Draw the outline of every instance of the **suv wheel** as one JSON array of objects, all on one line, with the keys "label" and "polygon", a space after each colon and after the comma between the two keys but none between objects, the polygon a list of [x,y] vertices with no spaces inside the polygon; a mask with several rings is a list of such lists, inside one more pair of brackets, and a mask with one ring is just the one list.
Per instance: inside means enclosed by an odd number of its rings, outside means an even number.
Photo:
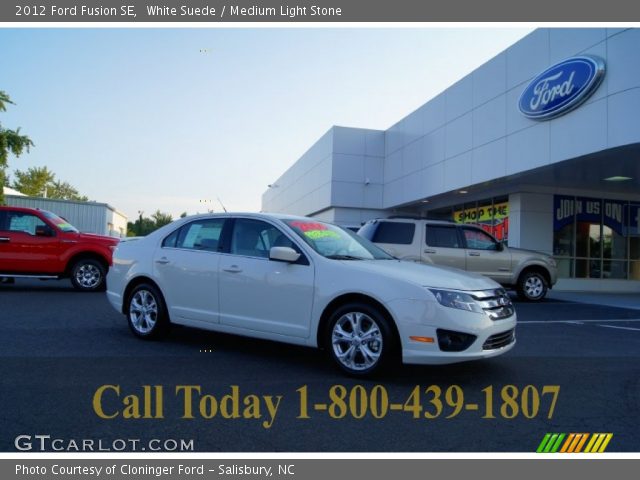
[{"label": "suv wheel", "polygon": [[162,296],[156,287],[149,284],[141,284],[136,287],[129,296],[126,311],[129,325],[133,333],[138,337],[151,339],[160,337],[167,333],[169,325],[169,320],[165,304]]},{"label": "suv wheel", "polygon": [[105,282],[106,270],[102,263],[93,259],[88,258],[84,259],[81,259],[75,262],[71,269],[71,282],[76,289],[82,291],[96,291],[103,290],[105,286]]},{"label": "suv wheel", "polygon": [[331,356],[338,366],[347,373],[354,376],[366,376],[379,371],[389,362],[393,354],[395,339],[387,320],[383,315],[374,308],[366,304],[358,303],[352,303],[340,307],[332,314],[327,331],[325,340]]},{"label": "suv wheel", "polygon": [[520,298],[526,301],[538,301],[544,298],[548,289],[546,280],[543,274],[537,271],[529,271],[522,274],[521,275],[518,282],[517,291]]}]

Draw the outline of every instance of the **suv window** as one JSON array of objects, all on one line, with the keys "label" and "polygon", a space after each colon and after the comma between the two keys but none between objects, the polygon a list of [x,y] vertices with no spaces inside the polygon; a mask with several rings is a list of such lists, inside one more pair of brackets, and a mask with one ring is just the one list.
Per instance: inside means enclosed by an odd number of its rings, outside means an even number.
[{"label": "suv window", "polygon": [[467,248],[471,249],[484,250],[497,250],[497,244],[495,240],[488,234],[482,230],[477,228],[467,228],[463,228],[464,236]]},{"label": "suv window", "polygon": [[10,231],[27,233],[35,236],[36,232],[36,227],[41,226],[46,226],[46,223],[37,216],[29,213],[14,211],[8,211],[5,216],[3,229]]},{"label": "suv window", "polygon": [[415,232],[415,223],[399,222],[388,222],[382,221],[377,223],[377,228],[371,239],[374,243],[399,244],[407,245],[412,244]]},{"label": "suv window", "polygon": [[274,226],[264,221],[249,219],[236,219],[231,240],[230,254],[232,254],[255,257],[269,258],[270,249],[275,246],[292,248],[298,251],[297,247],[287,236]]},{"label": "suv window", "polygon": [[456,226],[427,225],[426,230],[426,244],[432,247],[455,248],[459,248],[461,247]]},{"label": "suv window", "polygon": [[163,242],[163,247],[169,247],[189,249],[211,251],[215,252],[219,251],[220,236],[224,225],[224,219],[207,219],[203,220],[198,220],[185,225],[165,238]]}]

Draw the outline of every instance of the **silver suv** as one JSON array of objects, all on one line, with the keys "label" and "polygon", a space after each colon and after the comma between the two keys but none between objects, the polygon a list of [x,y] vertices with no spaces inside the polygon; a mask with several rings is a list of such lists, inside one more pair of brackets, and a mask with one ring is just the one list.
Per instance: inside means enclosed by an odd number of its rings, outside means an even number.
[{"label": "silver suv", "polygon": [[398,218],[370,220],[359,229],[358,234],[373,242],[395,257],[406,260],[452,267],[481,274],[489,277],[506,287],[515,289],[522,300],[535,301],[543,299],[548,291],[555,283],[557,279],[556,261],[550,256],[540,252],[507,247],[482,229],[477,226],[422,219]]}]

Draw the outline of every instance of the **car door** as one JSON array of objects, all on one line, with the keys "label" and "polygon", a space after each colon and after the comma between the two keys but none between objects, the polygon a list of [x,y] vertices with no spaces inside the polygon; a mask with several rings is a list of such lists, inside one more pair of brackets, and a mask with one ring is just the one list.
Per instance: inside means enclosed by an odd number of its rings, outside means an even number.
[{"label": "car door", "polygon": [[[220,262],[220,312],[222,324],[249,330],[305,338],[309,336],[314,293],[314,267],[293,240],[278,227],[266,221],[249,218],[235,218],[232,230],[228,254],[222,255]],[[269,249],[275,246],[287,246],[295,249],[302,254],[297,263],[291,263],[269,260]]]},{"label": "car door", "polygon": [[455,225],[447,225],[431,224],[427,223],[425,230],[425,244],[422,253],[422,261],[425,263],[432,263],[438,265],[462,269],[466,269],[466,257],[463,242]]},{"label": "car door", "polygon": [[183,324],[219,323],[219,273],[220,251],[222,247],[222,236],[226,222],[224,218],[209,218],[195,220],[184,225],[167,236],[154,252],[153,265],[154,277],[162,289],[172,321]]},{"label": "car door", "polygon": [[60,257],[61,251],[61,243],[56,231],[42,219],[38,216],[32,213],[19,210],[5,210],[0,218],[0,272],[9,272],[19,274],[53,274],[60,273],[61,267]]},{"label": "car door", "polygon": [[490,235],[481,229],[473,226],[460,227],[465,244],[466,250],[466,260],[467,270],[487,276],[495,280],[500,283],[508,282],[511,276],[511,254],[498,242]]}]

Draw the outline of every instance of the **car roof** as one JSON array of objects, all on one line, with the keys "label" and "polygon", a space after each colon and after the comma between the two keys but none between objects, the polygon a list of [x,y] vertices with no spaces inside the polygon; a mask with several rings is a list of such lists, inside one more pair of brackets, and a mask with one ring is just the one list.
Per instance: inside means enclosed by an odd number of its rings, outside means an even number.
[{"label": "car roof", "polygon": [[382,221],[395,222],[422,221],[430,224],[439,225],[461,225],[451,221],[436,220],[424,218],[402,217],[390,217],[388,218],[382,218],[372,219],[367,222],[378,222]]},{"label": "car roof", "polygon": [[9,210],[25,212],[31,213],[36,212],[45,212],[47,211],[39,208],[24,207],[5,205],[0,205],[0,210]]},{"label": "car roof", "polygon": [[207,213],[192,215],[185,217],[190,219],[199,218],[220,217],[224,218],[231,217],[245,217],[261,219],[291,220],[310,221],[329,223],[322,220],[296,215],[278,213],[262,212],[216,212],[212,213]]}]

